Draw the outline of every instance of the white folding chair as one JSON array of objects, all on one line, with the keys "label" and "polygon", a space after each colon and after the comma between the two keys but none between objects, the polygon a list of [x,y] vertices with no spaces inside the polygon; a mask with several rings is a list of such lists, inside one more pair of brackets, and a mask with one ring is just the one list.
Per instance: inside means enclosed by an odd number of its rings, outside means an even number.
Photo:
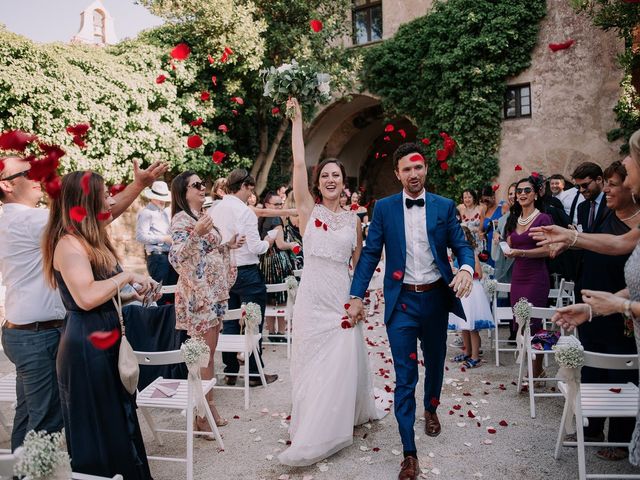
[{"label": "white folding chair", "polygon": [[175,294],[177,285],[163,285],[161,288],[161,292],[163,295],[168,294]]},{"label": "white folding chair", "polygon": [[498,307],[498,299],[501,295],[499,294],[504,294],[503,298],[510,293],[511,284],[498,282],[494,291],[492,301],[492,308],[494,324],[494,345],[496,366],[500,365],[499,360],[500,356],[500,352],[517,352],[516,348],[511,346],[507,347],[503,347],[500,345],[509,344],[510,340],[501,340],[499,336],[499,326],[510,326],[513,319],[513,313],[510,306],[504,307]]},{"label": "white folding chair", "polygon": [[[255,333],[249,332],[246,328],[244,334],[220,334],[218,340],[216,351],[222,352],[239,353],[243,353],[245,358],[243,369],[243,373],[238,372],[237,374],[225,373],[225,375],[230,376],[244,377],[244,386],[216,385],[215,389],[239,389],[244,390],[244,400],[245,410],[249,409],[249,393],[250,389],[249,380],[252,377],[259,377],[263,386],[266,387],[267,383],[258,353],[258,347],[261,336],[261,333]],[[242,317],[242,309],[227,310],[224,320],[240,320]],[[251,355],[255,356],[259,374],[249,374],[249,359]]]},{"label": "white folding chair", "polygon": [[[17,457],[8,450],[3,449],[0,453],[0,480],[11,480],[14,476],[14,467],[18,460]],[[112,477],[103,477],[73,472],[72,472],[70,480],[123,480],[122,475],[118,474]]]},{"label": "white folding chair", "polygon": [[558,288],[554,288],[550,289],[549,293],[549,297],[550,303],[555,301],[555,307],[558,308],[567,305],[575,303],[575,282],[566,281],[563,277],[559,282]]},{"label": "white folding chair", "polygon": [[[187,446],[186,457],[171,457],[147,456],[151,460],[186,462],[187,480],[193,480],[193,441],[195,435],[214,436],[220,450],[224,449],[222,438],[209,408],[205,408],[206,419],[211,427],[212,432],[202,432],[194,431],[195,407],[197,401],[195,393],[187,380],[181,379],[164,379],[160,376],[138,394],[136,400],[140,411],[151,429],[155,440],[161,445],[164,445],[157,432],[178,433],[187,433]],[[156,427],[150,412],[150,408],[156,408],[169,410],[186,411],[186,430],[162,429]],[[171,365],[185,362],[181,350],[174,350],[166,352],[135,352],[139,365]],[[207,406],[206,394],[212,389],[216,382],[215,378],[208,380],[202,380],[202,400]],[[175,394],[166,397],[166,389],[175,390]]]},{"label": "white folding chair", "polygon": [[287,292],[287,299],[285,305],[280,305],[276,304],[272,305],[267,305],[265,311],[265,317],[275,317],[276,320],[283,319],[285,323],[285,334],[269,334],[266,340],[263,340],[263,345],[282,345],[282,343],[270,341],[268,337],[280,338],[284,338],[287,349],[287,358],[290,358],[291,350],[291,323],[295,293],[294,292],[293,298],[288,292],[288,286],[286,282],[275,284],[266,284],[267,294],[274,293]]},{"label": "white folding chair", "polygon": [[[566,382],[560,381],[558,386],[565,398],[565,403],[554,454],[555,459],[559,459],[561,446],[577,446],[579,475],[579,480],[584,480],[590,478],[629,478],[640,479],[640,474],[587,474],[586,465],[585,446],[597,446],[628,447],[630,443],[610,442],[585,442],[583,428],[588,423],[588,418],[636,417],[638,412],[638,387],[632,383],[618,384],[576,383],[571,390]],[[622,355],[606,354],[584,351],[584,366],[610,370],[638,370],[638,354]],[[567,418],[573,403],[574,409],[577,442],[565,442]],[[569,398],[569,391],[574,392],[574,399]]]},{"label": "white folding chair", "polygon": [[[533,375],[533,360],[538,355],[546,356],[555,354],[555,350],[537,350],[533,349],[531,341],[530,327],[528,321],[524,325],[518,324],[517,341],[519,349],[517,355],[518,355],[519,369],[517,387],[517,391],[521,392],[524,381],[528,381],[528,389],[530,405],[530,412],[531,418],[535,418],[536,414],[535,407],[535,397],[558,397],[563,395],[559,392],[535,392],[535,381],[551,382],[561,380],[556,377],[535,378]],[[538,318],[542,319],[543,325],[550,320],[555,312],[555,308],[550,308],[532,307],[531,312],[531,318]],[[526,363],[527,374],[525,376],[525,361]]]},{"label": "white folding chair", "polygon": [[297,269],[292,271],[293,274],[296,279],[300,280],[302,275],[303,270],[301,269]]},{"label": "white folding chair", "polygon": [[[0,404],[9,404],[14,410],[17,402],[16,391],[16,373],[12,372],[0,378]],[[10,436],[12,428],[11,423],[0,410],[0,425],[5,432],[6,436]],[[1,355],[4,355],[3,350]]]}]

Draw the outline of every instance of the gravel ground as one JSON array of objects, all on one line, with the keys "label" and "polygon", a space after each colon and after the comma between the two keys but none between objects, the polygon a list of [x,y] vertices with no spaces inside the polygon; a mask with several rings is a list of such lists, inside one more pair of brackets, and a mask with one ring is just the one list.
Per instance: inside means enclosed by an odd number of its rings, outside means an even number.
[{"label": "gravel ground", "polygon": [[[484,359],[481,367],[463,372],[458,365],[448,360],[439,412],[443,430],[438,438],[425,436],[423,419],[415,422],[422,478],[457,479],[577,479],[577,457],[574,449],[564,448],[560,460],[554,460],[553,451],[563,404],[561,398],[542,398],[536,401],[537,419],[530,419],[528,397],[518,393],[512,382],[516,380],[517,371],[512,354],[503,354],[503,365],[497,368],[486,335],[483,331]],[[195,479],[343,480],[396,479],[402,458],[399,454],[402,449],[393,412],[382,420],[355,428],[353,445],[339,452],[320,464],[304,468],[295,468],[279,465],[276,455],[285,448],[288,437],[285,419],[290,409],[290,384],[285,346],[266,346],[264,355],[267,373],[279,373],[280,379],[269,387],[251,389],[250,410],[244,410],[242,391],[216,391],[216,400],[220,413],[231,421],[222,429],[226,450],[218,453],[216,443],[200,439],[195,440]],[[370,359],[376,387],[393,386],[393,368],[384,361],[390,357],[381,314],[369,318],[367,336],[375,346],[370,346]],[[184,453],[184,438],[176,434],[165,434],[165,446],[161,447],[154,442],[147,425],[140,417],[148,455]],[[609,473],[639,473],[625,461],[607,462],[598,459],[588,450],[588,466],[591,470]],[[171,480],[185,478],[184,464],[152,461],[151,467],[155,480]],[[161,427],[181,428],[184,424],[184,417],[157,411],[153,416]],[[12,365],[4,358],[0,363],[0,372],[11,371]],[[390,379],[384,379],[379,373],[380,368],[391,369]],[[11,408],[2,405],[2,412],[12,417]],[[488,434],[487,427],[495,427],[496,434]],[[450,347],[448,358],[459,352]],[[499,426],[500,420],[506,420],[508,427]],[[8,448],[8,442],[4,439],[0,448]],[[418,392],[418,406],[422,403],[422,394]],[[476,415],[473,419],[468,416],[469,409]],[[454,405],[460,405],[460,410],[453,410]]]}]

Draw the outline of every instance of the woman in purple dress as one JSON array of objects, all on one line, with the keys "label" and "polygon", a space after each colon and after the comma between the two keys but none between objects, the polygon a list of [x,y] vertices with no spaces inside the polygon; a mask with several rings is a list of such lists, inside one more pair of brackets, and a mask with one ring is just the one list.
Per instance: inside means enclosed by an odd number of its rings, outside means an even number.
[{"label": "woman in purple dress", "polygon": [[[550,216],[542,212],[543,208],[541,195],[539,193],[542,183],[541,179],[533,176],[518,181],[516,185],[516,200],[510,210],[510,214],[505,228],[505,232],[511,251],[506,256],[514,258],[511,283],[511,306],[513,307],[518,300],[524,297],[535,307],[546,307],[548,303],[548,296],[550,288],[550,282],[546,259],[549,255],[548,247],[537,247],[536,242],[528,235],[530,227],[535,227],[554,224]],[[537,355],[533,363],[533,371],[534,377],[542,377],[542,355]],[[542,319],[531,319],[531,334],[533,335],[542,329]]]}]

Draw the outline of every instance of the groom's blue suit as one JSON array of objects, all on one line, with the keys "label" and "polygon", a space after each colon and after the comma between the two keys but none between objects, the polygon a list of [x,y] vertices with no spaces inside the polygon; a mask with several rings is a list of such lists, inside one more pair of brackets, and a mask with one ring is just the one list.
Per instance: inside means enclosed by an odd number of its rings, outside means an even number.
[{"label": "groom's blue suit", "polygon": [[403,290],[403,279],[398,277],[406,271],[406,248],[403,194],[399,193],[380,200],[376,203],[366,242],[355,271],[351,289],[351,295],[363,298],[373,273],[379,262],[384,246],[386,259],[384,286],[385,308],[385,322],[393,357],[396,376],[395,401],[395,413],[405,451],[415,451],[414,429],[415,413],[415,389],[418,379],[418,365],[415,355],[419,339],[425,362],[425,389],[424,402],[425,410],[435,413],[441,391],[446,348],[448,317],[450,311],[465,319],[460,301],[448,286],[454,277],[448,260],[447,247],[451,248],[460,265],[475,265],[474,255],[456,218],[455,205],[451,200],[426,192],[424,207],[413,206],[426,209],[426,229],[428,241],[441,280],[438,288],[419,293]]}]

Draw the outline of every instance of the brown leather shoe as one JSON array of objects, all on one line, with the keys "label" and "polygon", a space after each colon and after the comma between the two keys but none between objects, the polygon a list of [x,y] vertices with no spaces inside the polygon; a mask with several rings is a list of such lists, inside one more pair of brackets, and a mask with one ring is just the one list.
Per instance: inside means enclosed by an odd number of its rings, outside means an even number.
[{"label": "brown leather shoe", "polygon": [[[267,384],[270,384],[274,382],[278,379],[278,375],[276,374],[265,374],[265,379]],[[254,378],[249,379],[249,386],[252,387],[261,386],[262,384],[261,379],[258,377]]]},{"label": "brown leather shoe", "polygon": [[231,386],[236,385],[237,379],[237,377],[235,376],[225,376],[224,380],[226,385],[230,385]]},{"label": "brown leather shoe", "polygon": [[438,436],[441,432],[441,426],[437,414],[438,413],[425,411],[424,418],[425,416],[425,434],[429,436],[434,437]]},{"label": "brown leather shoe", "polygon": [[418,460],[417,458],[411,456],[407,456],[401,464],[401,468],[400,472],[398,476],[398,480],[417,480],[420,470]]}]

